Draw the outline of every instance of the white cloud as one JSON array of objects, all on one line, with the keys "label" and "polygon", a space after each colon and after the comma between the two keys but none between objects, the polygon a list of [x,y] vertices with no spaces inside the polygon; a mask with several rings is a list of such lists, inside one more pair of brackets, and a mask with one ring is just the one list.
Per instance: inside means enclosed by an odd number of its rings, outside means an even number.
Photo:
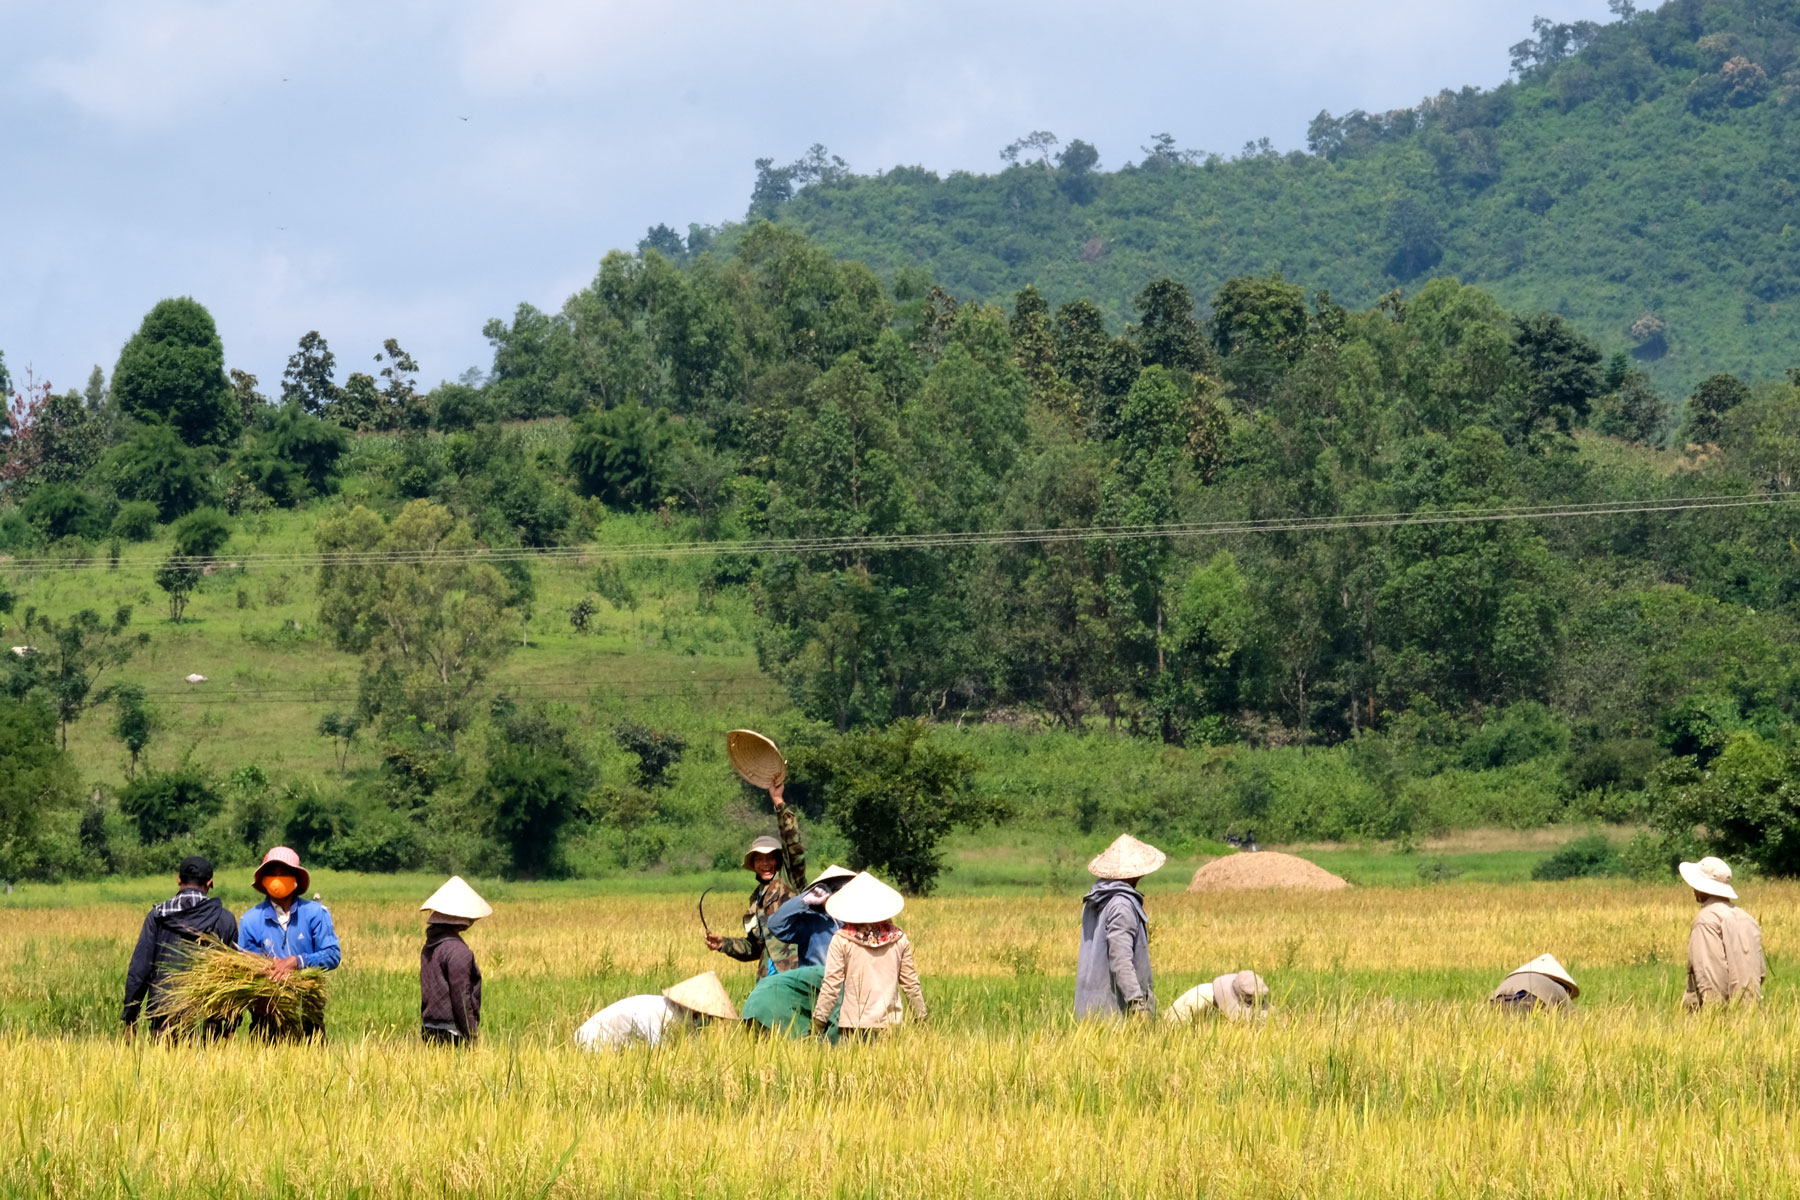
[{"label": "white cloud", "polygon": [[214,0],[116,0],[84,9],[72,6],[64,12],[84,12],[85,20],[71,32],[77,45],[71,52],[51,54],[31,64],[24,74],[31,83],[88,113],[131,128],[168,123],[252,86],[280,86],[282,65],[295,60],[321,14],[322,5],[311,0],[284,0],[280,5]]}]

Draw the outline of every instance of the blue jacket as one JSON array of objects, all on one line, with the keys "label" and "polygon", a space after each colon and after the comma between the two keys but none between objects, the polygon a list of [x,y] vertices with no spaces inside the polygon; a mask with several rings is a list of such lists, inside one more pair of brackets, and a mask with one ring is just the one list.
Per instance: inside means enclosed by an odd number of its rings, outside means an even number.
[{"label": "blue jacket", "polygon": [[805,904],[802,897],[797,896],[785,902],[769,919],[768,925],[771,936],[797,947],[801,966],[823,966],[827,950],[834,935],[840,927],[840,922],[826,913],[822,907],[815,908]]},{"label": "blue jacket", "polygon": [[245,912],[239,922],[237,943],[240,949],[273,958],[298,957],[301,967],[337,968],[341,960],[340,948],[329,911],[323,904],[296,896],[291,908],[287,928],[283,929],[277,920],[277,911],[272,901],[266,899]]}]

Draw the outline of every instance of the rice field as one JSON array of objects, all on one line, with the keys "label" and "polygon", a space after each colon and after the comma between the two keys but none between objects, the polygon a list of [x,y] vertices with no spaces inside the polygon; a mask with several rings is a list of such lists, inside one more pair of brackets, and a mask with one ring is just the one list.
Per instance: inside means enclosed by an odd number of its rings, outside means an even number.
[{"label": "rice field", "polygon": [[[819,1196],[1788,1196],[1800,1190],[1800,1009],[1785,981],[1785,952],[1800,908],[1800,884],[1754,885],[1744,902],[1763,922],[1773,981],[1760,1011],[1689,1017],[1678,1010],[1690,902],[1680,888],[1596,884],[1364,889],[1332,894],[1152,895],[1153,951],[1160,1000],[1228,970],[1252,966],[1271,980],[1278,1009],[1262,1026],[1078,1027],[1068,1016],[1079,904],[1063,896],[961,897],[911,902],[900,920],[913,936],[934,1021],[869,1047],[768,1041],[718,1026],[656,1049],[588,1056],[568,1044],[574,1026],[606,1002],[714,967],[740,1002],[751,984],[749,969],[706,952],[690,895],[571,895],[557,886],[493,885],[496,915],[468,935],[485,972],[483,1044],[463,1053],[417,1043],[418,901],[437,881],[324,879],[345,950],[320,1046],[126,1044],[116,1032],[124,965],[155,883],[0,903],[0,1192],[23,1195]],[[1510,1019],[1487,1012],[1480,1001],[1504,972],[1544,950],[1558,953],[1584,987],[1578,1012],[1567,1018]],[[707,904],[715,923],[736,908],[716,895]]]}]

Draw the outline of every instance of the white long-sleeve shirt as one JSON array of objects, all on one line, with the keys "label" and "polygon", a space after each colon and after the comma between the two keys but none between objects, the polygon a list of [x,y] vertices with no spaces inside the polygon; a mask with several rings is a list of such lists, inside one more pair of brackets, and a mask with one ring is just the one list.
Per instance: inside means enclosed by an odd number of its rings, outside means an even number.
[{"label": "white long-sleeve shirt", "polygon": [[591,1050],[622,1046],[637,1042],[656,1045],[670,1026],[682,1020],[685,1010],[659,994],[628,996],[597,1012],[577,1029],[574,1040],[579,1047]]}]

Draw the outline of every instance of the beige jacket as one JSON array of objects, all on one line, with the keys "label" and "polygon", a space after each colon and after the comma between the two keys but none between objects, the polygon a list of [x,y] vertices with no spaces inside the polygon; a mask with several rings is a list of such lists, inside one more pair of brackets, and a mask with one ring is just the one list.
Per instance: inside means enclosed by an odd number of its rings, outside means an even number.
[{"label": "beige jacket", "polygon": [[1759,925],[1751,915],[1723,899],[1713,899],[1702,905],[1693,919],[1688,950],[1688,982],[1682,1004],[1691,1011],[1706,1005],[1723,1005],[1737,1002],[1753,1004],[1760,999],[1766,972]]},{"label": "beige jacket", "polygon": [[904,932],[880,945],[873,945],[847,930],[840,930],[829,943],[819,996],[813,1010],[818,1018],[828,1018],[841,999],[843,1005],[837,1017],[840,1028],[875,1029],[901,1023],[901,992],[906,995],[918,1020],[926,1020],[927,1011],[909,940]]}]

